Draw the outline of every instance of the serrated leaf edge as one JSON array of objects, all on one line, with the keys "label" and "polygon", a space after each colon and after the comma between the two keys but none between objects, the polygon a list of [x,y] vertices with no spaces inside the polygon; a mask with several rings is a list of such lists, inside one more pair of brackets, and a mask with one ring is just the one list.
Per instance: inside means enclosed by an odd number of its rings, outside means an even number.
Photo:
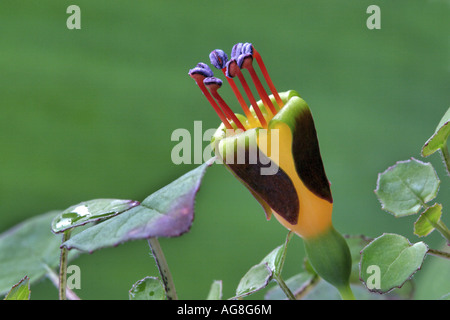
[{"label": "serrated leaf edge", "polygon": [[[361,258],[359,264],[359,278],[368,291],[380,294],[386,294],[391,292],[395,289],[397,288],[401,288],[407,281],[411,280],[417,271],[421,270],[424,261],[427,255],[428,250],[429,248],[427,244],[422,241],[412,244],[407,238],[397,234],[393,233],[383,233],[383,234],[376,238],[375,238],[360,251]],[[420,243],[424,244],[427,249],[420,265],[404,282],[397,286],[392,287],[392,288],[387,291],[382,291],[378,289],[369,289],[366,284],[361,275],[361,270],[362,254],[365,249],[370,246],[373,242],[382,237],[386,235],[395,235],[400,236],[406,239],[409,245],[409,248],[415,245]]]},{"label": "serrated leaf edge", "polygon": [[428,162],[424,162],[414,158],[414,157],[409,158],[411,159],[406,160],[402,160],[398,161],[393,165],[389,167],[384,171],[380,173],[378,173],[378,176],[376,185],[376,189],[374,191],[377,197],[377,199],[381,205],[381,209],[386,212],[392,215],[396,218],[400,218],[417,214],[420,210],[424,207],[423,204],[419,207],[417,211],[407,214],[399,215],[387,209],[386,209],[384,204],[380,199],[377,192],[379,189],[379,187],[381,176],[396,168],[397,165],[414,161],[424,165],[427,166],[431,167],[438,182],[438,187],[433,197],[426,202],[428,202],[432,200],[436,197],[439,192],[440,186],[440,182],[441,182],[437,173],[432,164]]}]

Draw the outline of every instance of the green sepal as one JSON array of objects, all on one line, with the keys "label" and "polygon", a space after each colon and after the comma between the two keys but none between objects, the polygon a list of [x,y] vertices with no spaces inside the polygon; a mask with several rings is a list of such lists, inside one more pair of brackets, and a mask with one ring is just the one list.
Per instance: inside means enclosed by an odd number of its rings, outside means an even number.
[{"label": "green sepal", "polygon": [[421,153],[423,157],[427,157],[435,152],[440,149],[444,148],[447,142],[447,140],[450,135],[450,107],[446,112],[436,128],[434,133],[427,141],[422,148]]},{"label": "green sepal", "polygon": [[342,293],[348,293],[350,273],[351,274],[352,263],[350,251],[348,245],[343,236],[332,227],[328,231],[322,234],[312,238],[304,238],[304,245],[308,260],[316,273],[323,279],[337,288]]}]

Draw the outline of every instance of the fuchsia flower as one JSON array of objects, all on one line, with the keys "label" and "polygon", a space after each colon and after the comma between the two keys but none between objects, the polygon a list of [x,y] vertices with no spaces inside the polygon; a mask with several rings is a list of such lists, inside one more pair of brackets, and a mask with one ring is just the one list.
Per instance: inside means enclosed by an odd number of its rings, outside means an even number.
[{"label": "fuchsia flower", "polygon": [[[225,165],[249,190],[264,209],[267,219],[274,215],[281,224],[304,239],[306,251],[311,262],[319,275],[339,288],[344,288],[348,292],[348,281],[351,265],[348,247],[344,239],[333,227],[332,218],[333,201],[329,182],[324,169],[315,127],[310,108],[295,90],[277,92],[261,56],[251,43],[238,43],[232,48],[230,60],[224,51],[217,49],[212,51],[209,56],[212,64],[221,71],[235,95],[244,115],[235,113],[218,93],[224,82],[215,76],[207,64],[201,63],[189,71],[189,75],[193,78],[222,121],[211,142],[217,155]],[[255,59],[272,95],[268,95],[253,65]],[[262,174],[262,170],[267,167],[268,163],[276,164],[277,169],[270,174]],[[249,75],[260,99],[256,100],[246,79]],[[237,78],[249,102],[248,105],[235,82]],[[252,162],[252,150],[257,152]],[[239,155],[244,155],[244,161],[239,161]]]}]

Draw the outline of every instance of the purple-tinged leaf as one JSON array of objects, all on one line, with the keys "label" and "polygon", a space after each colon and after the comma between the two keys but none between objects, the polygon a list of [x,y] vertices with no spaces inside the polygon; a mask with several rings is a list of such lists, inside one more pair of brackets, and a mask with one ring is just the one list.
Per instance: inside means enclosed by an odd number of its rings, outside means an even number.
[{"label": "purple-tinged leaf", "polygon": [[209,161],[184,175],[146,198],[141,204],[123,213],[87,229],[75,235],[70,239],[62,244],[65,248],[91,252],[99,249],[107,247],[115,246],[128,241],[140,239],[146,239],[154,237],[173,237],[181,235],[189,230],[194,218],[194,201],[206,169],[213,163],[214,158]]}]

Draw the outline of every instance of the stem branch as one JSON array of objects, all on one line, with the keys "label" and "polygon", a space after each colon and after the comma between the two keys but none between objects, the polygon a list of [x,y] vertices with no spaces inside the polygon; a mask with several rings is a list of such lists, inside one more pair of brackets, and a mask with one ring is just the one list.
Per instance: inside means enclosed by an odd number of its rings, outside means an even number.
[{"label": "stem branch", "polygon": [[450,243],[450,231],[446,225],[440,220],[433,226],[442,234],[442,236],[446,238],[448,243]]},{"label": "stem branch", "polygon": [[[60,262],[59,283],[59,299],[62,300],[67,300],[66,292],[67,280],[67,272],[68,254],[68,250],[65,246],[61,249]],[[71,229],[67,229],[69,230],[64,231],[62,238],[62,243],[66,242],[70,237],[71,233]]]},{"label": "stem branch", "polygon": [[445,164],[448,176],[449,174],[450,176],[450,155],[446,144],[440,148],[440,149],[444,164]]},{"label": "stem branch", "polygon": [[[47,269],[47,273],[46,275],[54,285],[57,288],[59,288],[59,278],[57,274],[47,265],[45,265],[46,271]],[[68,299],[71,300],[81,300],[77,295],[77,294],[73,292],[70,288],[66,288],[66,294]]]},{"label": "stem branch", "polygon": [[178,300],[172,276],[169,270],[169,268],[161,247],[157,238],[153,237],[148,239],[148,242],[153,256],[155,260],[162,280],[166,294],[168,300]]},{"label": "stem branch", "polygon": [[450,259],[450,253],[438,250],[432,249],[428,249],[427,253],[431,255],[443,258]]},{"label": "stem branch", "polygon": [[296,300],[295,296],[286,284],[282,278],[281,275],[275,275],[274,277],[277,282],[279,286],[285,294],[289,300]]}]

